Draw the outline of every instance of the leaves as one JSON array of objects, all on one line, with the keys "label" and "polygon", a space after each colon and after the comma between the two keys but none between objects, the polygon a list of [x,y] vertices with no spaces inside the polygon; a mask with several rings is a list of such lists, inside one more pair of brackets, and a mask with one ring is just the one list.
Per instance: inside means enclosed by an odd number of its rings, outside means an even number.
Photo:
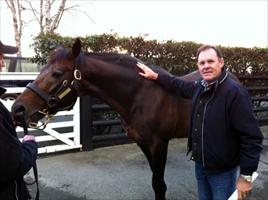
[{"label": "leaves", "polygon": [[[164,68],[173,74],[182,75],[196,70],[196,56],[195,58],[196,51],[202,44],[186,41],[179,42],[171,40],[163,42],[159,42],[156,40],[146,40],[146,36],[130,37],[120,37],[115,33],[111,34],[89,35],[83,38],[80,38],[82,42],[84,50],[99,52],[118,52],[130,54],[142,60],[148,64],[158,65]],[[223,47],[219,46],[222,51],[225,60],[225,64],[229,69],[229,70],[238,75],[243,75],[248,73],[248,69],[252,67],[252,74],[259,74],[268,73],[268,48],[261,48]],[[67,47],[71,47],[75,38],[69,37],[63,37],[54,33],[48,33],[46,34],[40,34],[34,38],[34,43],[30,46],[34,47],[35,55],[32,61],[41,64],[45,63],[51,51],[57,47],[61,43]]]}]

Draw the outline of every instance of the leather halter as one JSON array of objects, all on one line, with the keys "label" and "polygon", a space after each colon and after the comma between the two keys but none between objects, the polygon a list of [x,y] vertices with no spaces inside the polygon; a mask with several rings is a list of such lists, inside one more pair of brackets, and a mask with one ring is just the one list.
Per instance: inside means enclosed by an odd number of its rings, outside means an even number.
[{"label": "leather halter", "polygon": [[[69,85],[70,86],[67,86],[68,82],[68,80],[64,80],[61,85],[60,87],[55,94],[50,94],[44,91],[33,82],[28,84],[26,87],[32,91],[45,101],[47,107],[32,114],[32,115],[36,114],[40,114],[45,116],[45,121],[41,126],[37,126],[37,123],[31,122],[29,123],[29,127],[34,128],[38,128],[42,127],[45,128],[45,127],[48,123],[55,113],[61,110],[68,110],[72,109],[75,103],[75,101],[73,102],[69,105],[62,107],[58,106],[59,103],[71,92],[78,92],[79,82],[82,78],[80,70],[76,69],[75,67],[73,74],[73,79]],[[76,97],[77,99],[77,94]]]}]

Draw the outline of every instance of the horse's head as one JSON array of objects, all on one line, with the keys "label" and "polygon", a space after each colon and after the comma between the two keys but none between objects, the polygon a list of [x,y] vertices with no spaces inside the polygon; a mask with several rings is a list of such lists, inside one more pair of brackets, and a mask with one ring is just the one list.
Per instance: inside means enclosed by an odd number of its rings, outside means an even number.
[{"label": "horse's head", "polygon": [[78,95],[77,91],[78,83],[81,78],[81,74],[76,65],[81,49],[81,43],[78,38],[73,45],[72,49],[66,49],[62,47],[58,47],[50,56],[47,63],[42,69],[36,80],[26,86],[26,88],[20,96],[18,96],[12,107],[12,114],[16,124],[21,126],[25,121],[28,126],[32,127],[36,126],[39,120],[45,117],[48,119],[53,115],[59,111],[64,110],[70,110],[76,101]]}]

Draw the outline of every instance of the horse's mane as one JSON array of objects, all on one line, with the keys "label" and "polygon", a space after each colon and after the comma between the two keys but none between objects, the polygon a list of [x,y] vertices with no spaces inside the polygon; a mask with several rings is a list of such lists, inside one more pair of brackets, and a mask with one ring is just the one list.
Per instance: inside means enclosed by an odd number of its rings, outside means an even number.
[{"label": "horse's mane", "polygon": [[[83,52],[85,56],[90,56],[90,57],[105,61],[118,62],[124,61],[127,62],[137,62],[138,59],[127,54],[123,54],[112,52]],[[62,48],[64,47],[61,47],[57,48],[53,51],[51,53],[49,57],[49,61],[54,62],[52,61],[57,60],[64,59],[70,55],[70,49]]]},{"label": "horse's mane", "polygon": [[137,58],[131,56],[127,54],[123,54],[111,52],[110,53],[104,52],[85,52],[84,55],[87,56],[105,61],[118,62],[130,62],[135,63],[137,62]]},{"label": "horse's mane", "polygon": [[[143,63],[144,62],[128,54],[117,53],[113,52],[83,52],[84,56],[88,56],[95,59],[102,60],[106,62],[110,62],[117,63],[121,64],[132,69],[136,69],[137,67],[136,65],[138,61],[139,62]],[[48,62],[53,62],[56,60],[57,60],[63,59],[69,56],[70,54],[69,50],[64,48],[57,48],[50,54]],[[147,65],[155,71],[171,75],[170,73],[163,68],[159,66],[155,65]]]}]

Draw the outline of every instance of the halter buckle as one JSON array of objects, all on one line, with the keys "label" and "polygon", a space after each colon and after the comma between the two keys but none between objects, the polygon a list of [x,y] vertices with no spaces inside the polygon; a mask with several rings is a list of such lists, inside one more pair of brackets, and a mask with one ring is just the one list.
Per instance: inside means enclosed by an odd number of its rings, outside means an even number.
[{"label": "halter buckle", "polygon": [[80,70],[76,69],[74,71],[74,78],[77,80],[81,80],[82,77],[81,74]]}]

